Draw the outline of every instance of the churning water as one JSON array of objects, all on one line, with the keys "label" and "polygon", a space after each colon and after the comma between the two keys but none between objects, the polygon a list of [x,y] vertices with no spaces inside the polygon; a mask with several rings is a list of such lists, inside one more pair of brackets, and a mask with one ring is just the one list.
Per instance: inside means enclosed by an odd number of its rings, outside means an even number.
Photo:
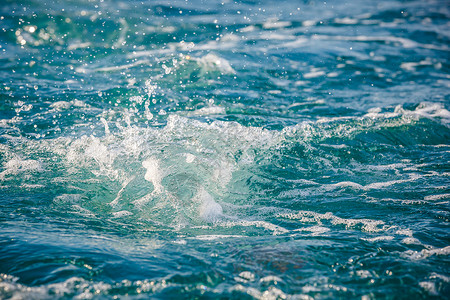
[{"label": "churning water", "polygon": [[449,182],[450,138],[450,8],[449,1],[367,1],[171,0],[167,1],[87,0],[1,0],[0,17],[0,298],[28,299],[195,298],[273,299],[374,298],[447,298],[450,294]]}]

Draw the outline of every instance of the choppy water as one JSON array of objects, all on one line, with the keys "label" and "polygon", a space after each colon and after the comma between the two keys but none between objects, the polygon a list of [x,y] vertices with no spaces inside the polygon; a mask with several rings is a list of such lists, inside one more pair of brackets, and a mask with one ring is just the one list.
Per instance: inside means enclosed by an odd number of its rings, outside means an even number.
[{"label": "choppy water", "polygon": [[76,298],[80,299],[149,298],[321,299],[326,298],[446,298],[450,295],[449,242],[450,107],[450,7],[448,1],[182,1],[86,1],[2,0],[0,14],[0,298],[31,299]]}]

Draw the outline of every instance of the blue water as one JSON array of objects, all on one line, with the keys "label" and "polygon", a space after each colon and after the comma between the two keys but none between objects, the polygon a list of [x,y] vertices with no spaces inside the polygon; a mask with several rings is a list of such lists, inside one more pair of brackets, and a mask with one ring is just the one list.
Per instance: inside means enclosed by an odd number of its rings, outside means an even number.
[{"label": "blue water", "polygon": [[274,1],[188,0],[184,1],[69,0],[2,0],[0,7],[0,299],[344,299],[448,299],[450,292],[450,180],[450,6],[448,1]]}]

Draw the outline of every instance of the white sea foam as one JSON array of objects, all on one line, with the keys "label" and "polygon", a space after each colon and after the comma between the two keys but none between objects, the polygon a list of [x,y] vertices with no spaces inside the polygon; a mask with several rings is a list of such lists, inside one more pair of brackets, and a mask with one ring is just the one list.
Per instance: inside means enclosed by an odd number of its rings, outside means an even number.
[{"label": "white sea foam", "polygon": [[307,21],[303,21],[302,24],[303,26],[308,27],[315,26],[318,22],[314,20],[305,20]]},{"label": "white sea foam", "polygon": [[[294,40],[297,38],[293,35],[288,34],[273,32],[275,31],[263,31],[265,32],[260,32],[262,33],[258,36],[254,38],[256,39],[267,40],[275,41],[279,40],[280,41],[290,40]],[[261,48],[265,50],[268,49],[273,49],[277,47],[275,45],[271,45],[263,48]]]},{"label": "white sea foam", "polygon": [[438,195],[434,195],[426,196],[425,195],[424,200],[431,201],[446,199],[450,199],[450,194],[436,194]]},{"label": "white sea foam", "polygon": [[245,236],[239,235],[198,235],[192,238],[193,239],[209,241],[212,240],[217,240],[231,238],[241,238]]},{"label": "white sea foam", "polygon": [[263,28],[266,29],[277,29],[291,26],[292,24],[291,22],[287,21],[282,21],[275,19],[269,19],[263,24]]},{"label": "white sea foam", "polygon": [[130,212],[125,210],[121,210],[123,211],[114,212],[112,213],[114,218],[119,218],[132,215],[134,214]]},{"label": "white sea foam", "polygon": [[431,103],[423,102],[417,106],[415,110],[409,110],[405,109],[400,105],[395,108],[394,112],[380,113],[381,109],[373,109],[368,112],[364,117],[377,118],[391,118],[400,116],[409,117],[415,117],[413,118],[421,117],[433,119],[440,119],[444,123],[450,123],[450,112],[444,108],[442,104],[436,103]]},{"label": "white sea foam", "polygon": [[196,156],[190,153],[185,153],[186,161],[188,163],[193,163],[196,157],[194,157]]},{"label": "white sea foam", "polygon": [[84,102],[80,100],[74,99],[76,100],[68,101],[60,101],[54,102],[50,104],[50,107],[55,109],[58,110],[64,110],[69,108],[73,106],[74,107],[87,107],[88,105]]},{"label": "white sea foam", "polygon": [[246,283],[247,282],[256,280],[255,279],[255,275],[252,273],[248,271],[244,271],[240,273],[239,276],[235,277],[235,281],[240,282]]},{"label": "white sea foam", "polygon": [[236,169],[235,165],[229,162],[225,161],[221,161],[217,168],[214,170],[213,177],[224,189],[230,181],[231,181],[233,173]]},{"label": "white sea foam", "polygon": [[326,227],[320,226],[309,226],[311,227],[306,227],[293,230],[293,231],[304,232],[310,232],[311,236],[319,236],[330,231],[330,229]]},{"label": "white sea foam", "polygon": [[117,65],[106,67],[92,68],[88,68],[85,66],[81,66],[76,68],[75,71],[78,73],[83,73],[83,74],[91,72],[113,72],[117,71],[130,69],[138,66],[145,65],[152,65],[150,61],[146,59],[141,59],[143,60],[138,60],[132,63],[121,65]]},{"label": "white sea foam", "polygon": [[285,281],[281,278],[277,276],[270,275],[268,276],[262,277],[259,281],[259,282],[266,283],[272,283],[276,285],[279,283],[281,283]]},{"label": "white sea foam", "polygon": [[412,237],[413,235],[413,231],[410,229],[401,229],[399,230],[398,230],[395,232],[396,234],[401,235]]},{"label": "white sea foam", "polygon": [[215,55],[215,54],[210,53],[198,59],[197,60],[198,65],[205,71],[214,71],[216,70],[224,74],[235,74],[236,72],[232,67],[228,61]]},{"label": "white sea foam", "polygon": [[446,46],[439,46],[431,44],[425,44],[419,43],[410,39],[400,37],[390,36],[342,36],[334,35],[336,36],[322,35],[315,35],[311,38],[322,40],[340,40],[347,41],[370,42],[396,43],[405,48],[421,48],[438,50],[445,51],[450,51],[450,48]]},{"label": "white sea foam", "polygon": [[89,42],[73,41],[67,46],[67,50],[71,50],[82,49],[89,48],[92,44]]},{"label": "white sea foam", "polygon": [[195,197],[195,201],[200,202],[199,213],[200,217],[204,220],[208,222],[212,222],[216,221],[220,218],[223,213],[223,210],[221,205],[214,201],[214,200],[211,195],[202,188]]},{"label": "white sea foam", "polygon": [[[240,284],[238,284],[231,287],[229,291],[239,291],[243,293],[245,293],[256,299],[264,300],[279,299],[288,299],[288,295],[282,291],[282,290],[275,287],[271,286],[266,290],[265,291],[261,291],[255,288],[251,287],[245,287]],[[298,297],[295,297],[301,299],[303,298]]]},{"label": "white sea foam", "polygon": [[159,166],[160,164],[158,160],[154,158],[150,158],[146,160],[145,160],[142,164],[146,171],[144,178],[153,184],[155,193],[160,193],[163,189],[161,182],[162,178],[161,172]]},{"label": "white sea foam", "polygon": [[20,187],[26,189],[40,189],[45,187],[45,185],[39,184],[27,184],[25,183],[20,186]]},{"label": "white sea foam", "polygon": [[350,17],[345,17],[343,18],[338,18],[334,19],[334,23],[335,22],[339,24],[341,24],[350,25],[356,24],[360,21],[358,19],[348,18]]},{"label": "white sea foam", "polygon": [[364,189],[364,186],[360,185],[360,184],[348,181],[344,181],[346,182],[341,182],[331,185],[333,186],[347,188],[345,187],[350,187],[354,189]]},{"label": "white sea foam", "polygon": [[[77,277],[72,277],[62,282],[47,284],[36,286],[30,286],[19,283],[19,278],[6,274],[0,274],[0,290],[4,291],[12,299],[45,299],[64,298],[71,294],[74,299],[92,299],[102,295],[109,295],[112,291],[116,292],[120,288],[133,289],[136,294],[141,293],[151,293],[162,290],[168,287],[168,283],[164,280],[155,281],[151,280],[140,280],[134,281],[124,280],[113,285],[100,281],[92,281]],[[91,270],[91,266],[85,264],[81,267]]]},{"label": "white sea foam", "polygon": [[[278,142],[276,133],[258,128],[247,128],[236,123],[216,122],[209,124],[177,116],[169,116],[167,125],[161,129],[142,129],[134,127],[121,127],[116,124],[123,132],[113,133],[109,129],[110,135],[102,139],[93,136],[72,140],[67,140],[53,148],[56,152],[66,157],[68,162],[89,169],[97,177],[106,176],[120,184],[115,196],[110,203],[114,207],[124,204],[121,200],[130,182],[136,178],[134,174],[130,174],[121,166],[117,164],[117,159],[125,155],[131,161],[137,161],[144,153],[144,159],[141,164],[145,171],[143,178],[154,186],[152,192],[131,201],[142,211],[160,212],[171,211],[176,214],[172,223],[189,224],[189,219],[215,222],[220,219],[223,213],[222,205],[216,201],[207,187],[212,189],[216,194],[221,195],[225,192],[238,163],[244,166],[252,163],[254,159],[252,148],[262,149],[270,147]],[[234,153],[239,152],[240,161],[236,162],[230,154],[222,157],[222,153]],[[160,146],[169,143],[173,146],[165,152],[158,151]],[[176,179],[186,180],[187,186],[177,183]],[[215,137],[215,143],[210,143],[210,137]]]},{"label": "white sea foam", "polygon": [[384,188],[397,184],[413,181],[418,178],[411,178],[413,179],[405,180],[395,180],[383,182],[377,182],[369,184],[365,186],[364,185],[364,190],[379,189]]},{"label": "white sea foam", "polygon": [[309,187],[298,189],[293,189],[286,191],[282,192],[279,197],[284,198],[288,197],[289,198],[302,196],[301,197],[316,195],[326,192],[330,192],[339,189],[349,189],[366,191],[383,189],[389,187],[393,185],[409,182],[415,181],[421,178],[421,176],[411,175],[409,179],[395,180],[388,181],[384,182],[375,182],[370,184],[364,185],[359,184],[351,181],[347,181],[339,182],[331,184],[323,184],[317,187]]},{"label": "white sea foam", "polygon": [[214,106],[207,106],[209,107],[204,107],[200,109],[187,113],[190,115],[199,115],[203,116],[208,115],[218,115],[223,114],[225,113],[225,109],[224,107]]},{"label": "white sea foam", "polygon": [[325,71],[319,70],[315,70],[313,71],[312,71],[308,73],[303,74],[303,76],[305,79],[309,79],[319,77],[325,75]]},{"label": "white sea foam", "polygon": [[72,204],[71,207],[73,211],[73,213],[86,217],[95,217],[95,214],[91,211],[77,204]]},{"label": "white sea foam", "polygon": [[81,201],[83,197],[83,195],[81,194],[63,194],[58,196],[57,196],[54,198],[53,203],[58,204],[68,204],[66,203],[73,204],[79,204]]},{"label": "white sea foam", "polygon": [[408,250],[403,253],[403,256],[416,260],[426,259],[427,258],[434,255],[439,256],[446,256],[450,255],[450,246],[445,246],[447,247],[441,248],[424,249],[420,251]]},{"label": "white sea foam", "polygon": [[420,283],[419,281],[419,286],[423,288],[426,291],[433,296],[438,296],[437,288],[435,283],[430,281],[421,281]]},{"label": "white sea foam", "polygon": [[207,42],[196,44],[195,49],[196,50],[202,50],[206,51],[217,50],[222,51],[225,49],[236,49],[238,42],[241,38],[233,34],[225,34],[223,37],[217,40],[208,40]]},{"label": "white sea foam", "polygon": [[371,242],[386,241],[390,241],[394,239],[396,237],[392,236],[376,236],[378,237],[368,238],[363,238],[361,239],[367,241]]},{"label": "white sea foam", "polygon": [[40,161],[31,159],[22,159],[17,156],[16,156],[5,163],[4,166],[5,170],[0,173],[0,180],[4,180],[6,176],[11,175],[16,175],[20,173],[27,172],[43,172],[44,170],[43,164]]},{"label": "white sea foam", "polygon": [[419,62],[403,62],[400,66],[401,68],[406,70],[409,71],[415,71],[418,66],[421,66],[432,65],[432,62],[429,60],[423,60]]},{"label": "white sea foam", "polygon": [[288,230],[282,227],[268,222],[262,221],[255,221],[239,220],[241,221],[222,222],[217,224],[216,226],[219,226],[229,228],[242,226],[247,227],[256,227],[263,228],[270,231],[275,235],[276,235],[282,234],[290,232]]},{"label": "white sea foam", "polygon": [[300,211],[295,213],[279,214],[278,217],[294,220],[304,223],[314,223],[318,225],[323,225],[323,221],[329,221],[333,225],[345,225],[346,228],[354,228],[357,226],[361,226],[361,229],[368,232],[379,232],[386,231],[389,227],[384,222],[380,220],[362,219],[347,219],[335,216],[332,212],[323,213],[323,214],[311,211]]},{"label": "white sea foam", "polygon": [[[270,45],[266,47],[268,50],[273,49],[287,48],[287,49],[300,47],[307,43],[309,41],[307,38],[303,37],[296,37],[296,38],[290,41],[284,42],[278,44]],[[286,37],[282,39],[280,38],[277,39],[280,40],[292,39],[291,37],[287,36]]]},{"label": "white sea foam", "polygon": [[403,239],[402,239],[401,243],[406,244],[412,245],[410,244],[417,245],[422,245],[422,244],[418,239],[411,237],[407,237]]}]

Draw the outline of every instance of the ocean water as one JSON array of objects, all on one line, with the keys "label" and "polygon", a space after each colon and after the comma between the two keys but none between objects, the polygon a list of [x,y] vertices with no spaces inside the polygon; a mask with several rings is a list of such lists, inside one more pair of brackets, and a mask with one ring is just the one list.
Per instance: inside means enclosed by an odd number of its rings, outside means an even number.
[{"label": "ocean water", "polygon": [[1,0],[0,11],[0,299],[429,299],[448,299],[450,292],[450,163],[450,6],[448,1],[370,1],[168,0],[164,1],[104,0]]}]

